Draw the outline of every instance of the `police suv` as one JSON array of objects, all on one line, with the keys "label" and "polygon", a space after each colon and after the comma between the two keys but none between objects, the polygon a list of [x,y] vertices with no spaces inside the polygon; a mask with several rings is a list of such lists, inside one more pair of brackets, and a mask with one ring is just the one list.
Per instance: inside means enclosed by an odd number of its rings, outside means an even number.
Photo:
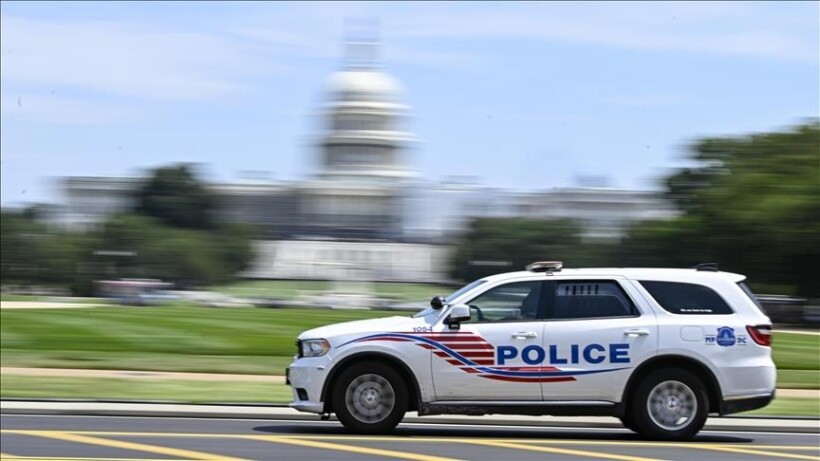
[{"label": "police suv", "polygon": [[771,323],[740,275],[721,271],[713,264],[704,264],[692,269],[561,269],[561,262],[532,263],[525,271],[500,274],[474,281],[444,298],[433,297],[430,307],[408,318],[400,316],[335,324],[307,331],[298,336],[298,354],[286,372],[294,393],[293,409],[327,416],[333,412],[348,430],[361,433],[383,433],[392,430],[409,410],[421,415],[445,414],[602,415],[617,416],[626,427],[652,439],[691,439],[703,426],[708,414],[728,414],[765,407],[774,397],[776,370],[771,357]]}]

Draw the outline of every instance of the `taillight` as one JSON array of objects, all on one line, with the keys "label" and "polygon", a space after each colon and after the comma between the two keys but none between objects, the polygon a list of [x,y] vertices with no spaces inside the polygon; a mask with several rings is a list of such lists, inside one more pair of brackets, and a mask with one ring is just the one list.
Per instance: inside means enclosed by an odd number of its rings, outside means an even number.
[{"label": "taillight", "polygon": [[771,325],[748,325],[746,327],[747,331],[755,343],[762,346],[771,346],[772,342],[772,329]]}]

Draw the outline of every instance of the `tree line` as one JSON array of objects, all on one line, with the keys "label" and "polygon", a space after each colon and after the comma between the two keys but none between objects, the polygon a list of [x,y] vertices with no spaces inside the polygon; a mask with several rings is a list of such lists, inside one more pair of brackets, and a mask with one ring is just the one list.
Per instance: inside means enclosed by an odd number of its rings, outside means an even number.
[{"label": "tree line", "polygon": [[[663,179],[663,194],[681,212],[674,219],[634,222],[618,242],[583,239],[580,224],[571,220],[475,219],[456,245],[450,273],[453,278],[465,281],[508,270],[516,270],[537,259],[562,259],[568,267],[610,266],[689,267],[701,262],[718,262],[721,269],[746,274],[754,288],[761,292],[820,297],[820,123],[814,120],[787,130],[743,136],[701,139],[691,145],[686,154],[693,166],[679,169]],[[94,280],[130,277],[163,279],[182,287],[201,286],[231,280],[251,262],[251,228],[219,221],[217,199],[188,165],[175,165],[156,169],[134,192],[132,210],[109,217],[100,227],[88,233],[52,232],[37,218],[35,209],[22,212],[2,211],[0,271],[3,284],[26,283],[67,286],[76,294],[92,294]]]},{"label": "tree line", "polygon": [[820,296],[820,124],[815,120],[787,130],[743,136],[701,139],[689,147],[686,157],[695,165],[677,170],[663,180],[664,196],[681,212],[673,219],[635,222],[619,242],[583,241],[579,223],[570,220],[476,219],[456,248],[451,273],[457,279],[470,280],[498,272],[501,263],[519,269],[536,259],[563,260],[568,267],[690,267],[701,262],[719,262],[720,269],[745,274],[753,287],[762,292],[814,297]]},{"label": "tree line", "polygon": [[0,270],[4,284],[38,284],[68,287],[76,295],[93,295],[95,281],[123,278],[157,278],[183,288],[206,285],[231,280],[251,261],[251,229],[243,225],[220,222],[217,215],[217,199],[197,177],[193,168],[187,165],[175,165],[156,169],[134,192],[132,210],[112,215],[98,227],[86,233],[51,231],[33,211],[19,212],[4,211],[2,217],[2,254]]}]

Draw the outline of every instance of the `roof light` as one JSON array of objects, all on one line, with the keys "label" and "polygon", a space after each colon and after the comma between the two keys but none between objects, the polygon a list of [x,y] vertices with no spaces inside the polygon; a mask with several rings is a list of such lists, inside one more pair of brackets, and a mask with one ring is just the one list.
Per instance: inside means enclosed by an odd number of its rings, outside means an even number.
[{"label": "roof light", "polygon": [[561,270],[564,264],[560,261],[538,261],[530,264],[526,266],[526,271],[537,272],[556,272]]}]

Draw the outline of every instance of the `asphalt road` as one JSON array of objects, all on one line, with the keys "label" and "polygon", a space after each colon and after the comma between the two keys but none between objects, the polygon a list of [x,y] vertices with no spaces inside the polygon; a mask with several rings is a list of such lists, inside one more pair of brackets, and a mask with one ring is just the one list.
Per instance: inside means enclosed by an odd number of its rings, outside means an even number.
[{"label": "asphalt road", "polygon": [[693,442],[679,443],[649,442],[624,429],[569,428],[420,424],[401,424],[393,436],[348,436],[337,422],[237,419],[28,415],[4,415],[0,418],[2,459],[59,459],[63,460],[124,459],[316,460],[321,461],[397,459],[423,461],[474,460],[511,461],[515,460],[588,459],[634,461],[643,460],[751,460],[781,459],[820,460],[820,433],[784,433],[704,431]]}]

